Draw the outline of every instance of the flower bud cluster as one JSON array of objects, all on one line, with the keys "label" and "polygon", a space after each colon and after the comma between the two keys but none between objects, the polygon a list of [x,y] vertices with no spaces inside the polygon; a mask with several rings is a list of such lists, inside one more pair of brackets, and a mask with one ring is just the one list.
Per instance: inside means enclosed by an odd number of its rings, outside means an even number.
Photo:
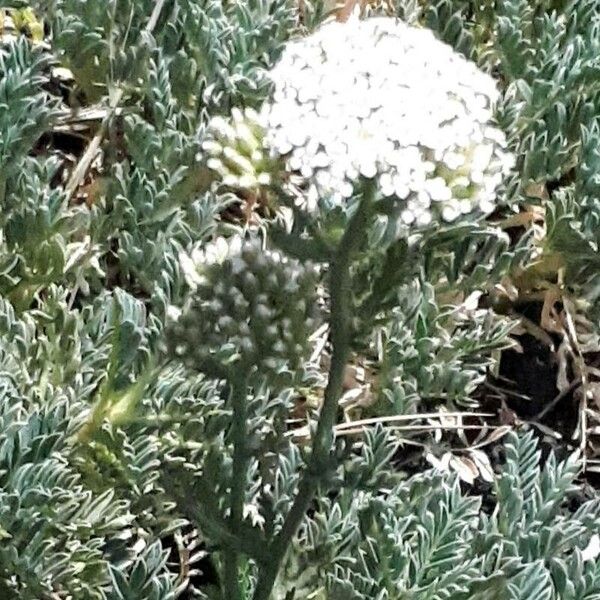
[{"label": "flower bud cluster", "polygon": [[498,96],[494,80],[425,29],[412,27],[394,18],[374,18],[362,21],[327,24],[310,36],[287,44],[279,62],[271,72],[274,88],[272,100],[263,106],[262,117],[266,126],[265,143],[273,155],[284,158],[290,171],[299,172],[311,187],[304,205],[307,210],[315,209],[322,197],[341,204],[354,193],[355,183],[361,178],[374,179],[382,195],[401,203],[400,219],[406,225],[428,225],[434,218],[449,222],[474,211],[493,211],[497,188],[513,165],[513,157],[506,149],[506,137],[493,123],[493,106]]},{"label": "flower bud cluster", "polygon": [[297,368],[305,358],[309,350],[309,338],[316,326],[316,289],[318,273],[312,265],[304,265],[273,250],[263,249],[258,240],[243,240],[239,235],[227,240],[220,238],[198,251],[180,257],[182,267],[187,280],[194,291],[193,296],[171,327],[169,343],[171,352],[192,367],[199,367],[212,357],[218,357],[220,362],[258,368],[263,373],[277,373],[281,367]]},{"label": "flower bud cluster", "polygon": [[253,190],[270,184],[274,168],[271,160],[267,155],[264,142],[264,127],[260,115],[252,109],[248,108],[242,110],[234,108],[229,119],[219,116],[214,117],[210,120],[205,137],[202,143],[202,149],[207,157],[206,164],[218,177],[223,184],[236,189]]}]

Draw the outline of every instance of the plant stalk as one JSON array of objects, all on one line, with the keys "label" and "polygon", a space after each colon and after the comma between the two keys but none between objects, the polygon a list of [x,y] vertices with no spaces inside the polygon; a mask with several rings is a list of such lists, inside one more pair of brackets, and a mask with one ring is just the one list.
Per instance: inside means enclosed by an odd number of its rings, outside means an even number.
[{"label": "plant stalk", "polygon": [[[248,376],[245,370],[241,375],[234,376],[231,386],[233,456],[230,504],[230,530],[235,533],[242,530],[243,514],[249,459],[247,448],[247,386]],[[242,600],[242,592],[240,586],[240,552],[231,548],[225,551],[224,560],[224,576],[226,600]]]},{"label": "plant stalk", "polygon": [[363,240],[368,222],[375,186],[369,185],[365,190],[363,197],[342,238],[331,261],[329,273],[330,297],[330,337],[332,348],[332,355],[323,402],[312,447],[312,451],[307,468],[301,476],[296,497],[281,529],[271,544],[271,563],[261,566],[253,600],[268,600],[287,551],[313,499],[320,481],[329,470],[329,460],[334,438],[334,430],[340,397],[343,391],[343,383],[346,366],[350,355],[351,345],[352,292],[350,270],[353,256]]}]

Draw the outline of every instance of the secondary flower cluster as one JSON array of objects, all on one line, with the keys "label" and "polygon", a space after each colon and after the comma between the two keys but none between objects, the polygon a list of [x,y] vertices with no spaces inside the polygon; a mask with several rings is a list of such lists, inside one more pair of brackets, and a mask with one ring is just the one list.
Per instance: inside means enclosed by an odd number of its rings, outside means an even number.
[{"label": "secondary flower cluster", "polygon": [[268,158],[264,140],[264,124],[259,114],[249,107],[243,110],[233,108],[230,120],[220,116],[212,118],[210,122],[201,147],[208,156],[207,166],[217,174],[224,185],[235,188],[250,190],[271,184],[272,161]]},{"label": "secondary flower cluster", "polygon": [[430,30],[411,27],[393,18],[375,18],[363,21],[328,24],[309,37],[289,43],[271,74],[274,85],[273,99],[263,109],[266,126],[266,144],[275,155],[285,157],[290,170],[298,171],[313,184],[307,204],[309,209],[316,207],[319,198],[326,196],[340,203],[353,194],[354,184],[360,177],[376,179],[381,193],[405,203],[400,218],[407,224],[427,225],[435,215],[448,222],[477,209],[487,213],[493,209],[497,187],[512,166],[512,156],[505,151],[505,135],[492,124],[493,104],[498,94],[493,79],[436,38]]},{"label": "secondary flower cluster", "polygon": [[315,292],[318,273],[312,265],[304,265],[273,250],[262,248],[258,240],[245,240],[238,235],[226,240],[222,237],[189,255],[180,255],[180,262],[188,283],[194,291],[192,297],[172,325],[168,336],[171,352],[193,367],[201,368],[208,358],[218,358],[222,364],[240,364],[259,367],[262,373],[277,373],[283,367],[297,368],[309,350],[309,338],[316,326],[315,311]]}]

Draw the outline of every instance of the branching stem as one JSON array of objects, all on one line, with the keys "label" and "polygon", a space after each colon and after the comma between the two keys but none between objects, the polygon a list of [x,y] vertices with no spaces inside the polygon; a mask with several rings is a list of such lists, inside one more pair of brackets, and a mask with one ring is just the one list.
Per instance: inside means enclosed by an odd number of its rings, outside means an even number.
[{"label": "branching stem", "polygon": [[[249,460],[247,445],[248,434],[247,429],[247,392],[248,374],[244,371],[234,377],[231,384],[233,459],[230,504],[230,531],[235,532],[241,532],[243,521],[243,512]],[[231,548],[225,551],[224,562],[224,575],[226,600],[242,600],[242,594],[240,586],[240,553]]]},{"label": "branching stem", "polygon": [[353,255],[363,241],[370,213],[374,191],[373,186],[369,185],[365,190],[364,196],[349,223],[331,261],[329,273],[330,295],[330,336],[332,348],[332,356],[323,403],[312,447],[312,451],[307,468],[301,476],[296,497],[281,529],[271,544],[272,562],[261,567],[253,600],[268,600],[277,577],[281,564],[294,537],[313,499],[323,475],[329,471],[331,450],[334,436],[334,428],[339,402],[343,389],[343,383],[346,366],[350,355],[352,310],[351,267]]}]

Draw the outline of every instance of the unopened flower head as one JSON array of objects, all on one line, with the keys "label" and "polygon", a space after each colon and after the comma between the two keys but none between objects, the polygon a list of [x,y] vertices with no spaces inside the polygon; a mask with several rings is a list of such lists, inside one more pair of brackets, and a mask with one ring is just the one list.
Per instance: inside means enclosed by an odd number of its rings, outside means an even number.
[{"label": "unopened flower head", "polygon": [[264,127],[259,114],[251,108],[242,109],[234,108],[229,119],[219,116],[213,117],[208,124],[207,132],[202,143],[202,148],[204,155],[198,158],[206,158],[206,164],[216,175],[223,184],[233,188],[251,190],[271,184],[271,175],[273,171],[272,160],[267,156],[264,143]]},{"label": "unopened flower head", "polygon": [[374,18],[363,21],[327,24],[311,36],[289,43],[271,74],[274,85],[272,100],[263,106],[262,116],[266,125],[266,143],[274,156],[285,158],[289,170],[299,172],[310,184],[310,192],[303,205],[309,210],[316,208],[321,197],[340,203],[353,194],[355,184],[360,177],[375,180],[382,195],[402,202],[401,219],[406,225],[426,225],[436,217],[448,222],[473,211],[490,212],[494,206],[496,189],[513,164],[512,155],[506,151],[505,135],[492,123],[493,107],[498,93],[493,79],[439,40],[428,30],[409,26],[393,18]]},{"label": "unopened flower head", "polygon": [[209,357],[216,357],[226,364],[242,364],[259,367],[262,373],[276,374],[283,368],[297,368],[306,357],[310,347],[309,339],[315,328],[317,270],[311,265],[289,258],[277,251],[263,248],[258,240],[246,240],[238,235],[228,239],[220,238],[189,255],[181,254],[180,261],[186,280],[194,292],[189,302],[175,318],[169,335],[170,351],[193,367],[201,367]]}]

